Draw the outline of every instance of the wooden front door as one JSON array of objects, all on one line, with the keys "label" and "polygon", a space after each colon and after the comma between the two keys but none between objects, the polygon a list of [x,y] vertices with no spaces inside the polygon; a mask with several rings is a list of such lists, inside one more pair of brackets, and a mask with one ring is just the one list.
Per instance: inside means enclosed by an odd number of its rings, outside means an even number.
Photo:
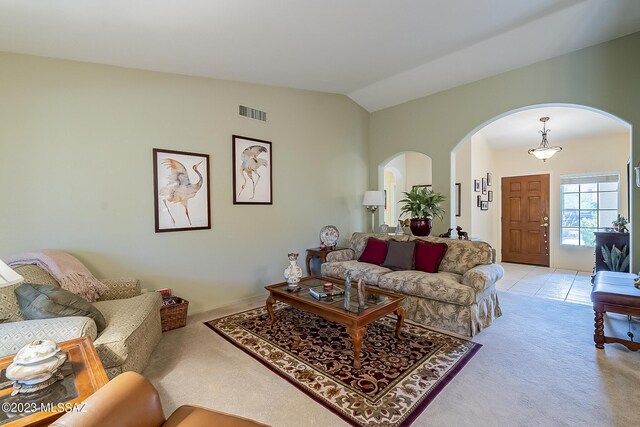
[{"label": "wooden front door", "polygon": [[549,181],[549,174],[536,175],[508,177],[502,177],[502,262],[509,262],[549,266]]}]

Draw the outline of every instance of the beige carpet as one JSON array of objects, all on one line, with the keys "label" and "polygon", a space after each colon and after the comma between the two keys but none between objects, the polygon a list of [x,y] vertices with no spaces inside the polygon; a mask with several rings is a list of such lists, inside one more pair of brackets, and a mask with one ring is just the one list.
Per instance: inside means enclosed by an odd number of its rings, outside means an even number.
[{"label": "beige carpet", "polygon": [[[589,306],[512,294],[499,293],[504,315],[473,340],[484,345],[478,353],[417,419],[414,426],[638,426],[640,394],[640,352],[633,353],[617,345],[607,345],[606,351],[597,351],[592,343],[593,315]],[[160,391],[165,410],[168,414],[181,404],[191,403],[245,416],[276,426],[346,426],[345,422],[252,358],[216,334],[212,334],[202,322],[263,304],[261,298],[246,303],[197,315],[191,318],[187,327],[163,334],[163,338],[144,373]]]}]

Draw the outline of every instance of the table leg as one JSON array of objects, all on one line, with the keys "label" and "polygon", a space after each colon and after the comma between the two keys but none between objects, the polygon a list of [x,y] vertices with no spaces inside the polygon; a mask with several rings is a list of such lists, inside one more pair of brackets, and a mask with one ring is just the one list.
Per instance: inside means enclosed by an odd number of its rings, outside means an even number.
[{"label": "table leg", "polygon": [[399,339],[401,339],[401,337],[400,332],[404,322],[405,316],[405,309],[402,307],[398,307],[395,311],[396,317],[397,315],[397,320],[395,332],[395,337]]},{"label": "table leg", "polygon": [[594,324],[595,328],[594,339],[595,343],[595,347],[599,349],[604,349],[605,340],[604,331],[604,317],[603,319],[604,312],[600,311],[595,311],[595,320]]},{"label": "table leg", "polygon": [[352,339],[353,345],[353,357],[354,361],[353,366],[358,370],[361,366],[360,353],[362,345],[362,340],[366,333],[366,327],[359,328],[347,328],[347,332],[348,332]]},{"label": "table leg", "polygon": [[271,294],[267,299],[266,303],[266,307],[270,317],[270,320],[268,324],[270,327],[276,320],[275,313],[273,307],[273,303],[276,301],[272,298]]},{"label": "table leg", "polygon": [[312,258],[313,257],[309,254],[307,254],[306,259],[306,270],[307,276],[309,276],[311,275],[310,262]]}]

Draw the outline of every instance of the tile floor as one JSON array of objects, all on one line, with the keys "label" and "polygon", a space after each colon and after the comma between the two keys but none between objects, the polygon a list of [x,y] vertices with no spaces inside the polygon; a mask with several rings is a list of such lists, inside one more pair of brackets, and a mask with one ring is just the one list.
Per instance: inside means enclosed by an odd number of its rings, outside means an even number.
[{"label": "tile floor", "polygon": [[496,283],[499,290],[550,299],[560,300],[568,302],[591,305],[590,296],[592,287],[591,280],[591,272],[559,269],[544,267],[507,263],[501,263],[505,271],[505,277]]}]

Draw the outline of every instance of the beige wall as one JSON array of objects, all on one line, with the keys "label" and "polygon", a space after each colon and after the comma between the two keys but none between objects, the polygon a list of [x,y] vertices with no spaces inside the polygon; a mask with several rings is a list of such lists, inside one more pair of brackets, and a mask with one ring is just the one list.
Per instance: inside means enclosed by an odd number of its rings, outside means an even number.
[{"label": "beige wall", "polygon": [[455,170],[456,178],[455,182],[461,183],[461,213],[460,217],[456,217],[453,225],[457,226],[461,226],[463,230],[468,232],[470,237],[474,235],[471,229],[472,215],[476,210],[476,197],[477,193],[474,192],[471,156],[471,141],[469,138],[468,142],[460,147],[455,154],[456,158]]},{"label": "beige wall", "polygon": [[[317,246],[319,229],[326,224],[336,224],[344,241],[354,231],[362,230],[366,213],[361,205],[367,182],[368,113],[345,96],[238,83],[11,54],[0,54],[0,179],[6,189],[0,217],[0,256],[40,248],[62,248],[79,256],[97,276],[136,276],[147,289],[167,287],[191,301],[191,313],[262,293],[264,285],[282,280],[288,252],[299,252],[303,260],[305,248]],[[153,147],[211,154],[212,230],[156,234],[154,230],[152,155]],[[231,134],[266,139],[273,142],[273,206],[236,206],[232,204]],[[239,103],[268,111],[268,125],[238,116]]]},{"label": "beige wall", "polygon": [[494,153],[492,148],[483,136],[479,134],[476,134],[471,137],[471,162],[472,178],[480,181],[481,185],[481,191],[473,194],[477,197],[479,194],[484,202],[488,200],[488,190],[494,191],[494,201],[487,204],[489,209],[484,211],[477,207],[477,202],[471,210],[472,215],[471,220],[471,236],[486,242],[495,247],[497,242],[497,233],[495,220],[497,209],[495,194],[495,181],[492,180],[492,186],[487,186],[487,194],[482,194],[482,178],[486,178],[488,173],[494,173]]},{"label": "beige wall", "polygon": [[[400,151],[418,151],[429,155],[433,161],[433,188],[449,196],[451,188],[452,150],[485,125],[508,112],[530,106],[553,103],[582,105],[608,112],[633,125],[640,116],[640,32],[625,37],[448,90],[373,113],[370,121],[369,184],[378,182],[380,165],[394,153]],[[635,233],[632,227],[632,270],[640,270],[640,233]],[[631,222],[640,222],[640,188],[633,187],[632,197]],[[443,221],[434,221],[434,233],[443,232],[449,225],[449,216]],[[636,142],[633,147],[632,164],[639,164],[640,154]],[[634,126],[632,133],[633,141],[640,141],[640,126]]]},{"label": "beige wall", "polygon": [[413,185],[428,185],[432,184],[432,162],[429,157],[420,153],[410,152],[405,154],[407,178],[406,183],[406,191],[410,191]]},{"label": "beige wall", "polygon": [[618,172],[621,178],[620,193],[620,211],[626,218],[628,213],[626,175],[627,162],[629,158],[629,133],[567,141],[554,141],[554,145],[562,145],[563,151],[545,162],[539,161],[527,153],[526,147],[519,147],[495,151],[494,200],[495,209],[490,210],[497,237],[495,246],[500,260],[501,248],[500,217],[501,198],[500,183],[501,177],[550,173],[550,214],[549,221],[550,263],[551,267],[590,271],[594,264],[594,247],[565,246],[560,244],[560,224],[561,218],[560,175],[587,174],[597,172]]}]

